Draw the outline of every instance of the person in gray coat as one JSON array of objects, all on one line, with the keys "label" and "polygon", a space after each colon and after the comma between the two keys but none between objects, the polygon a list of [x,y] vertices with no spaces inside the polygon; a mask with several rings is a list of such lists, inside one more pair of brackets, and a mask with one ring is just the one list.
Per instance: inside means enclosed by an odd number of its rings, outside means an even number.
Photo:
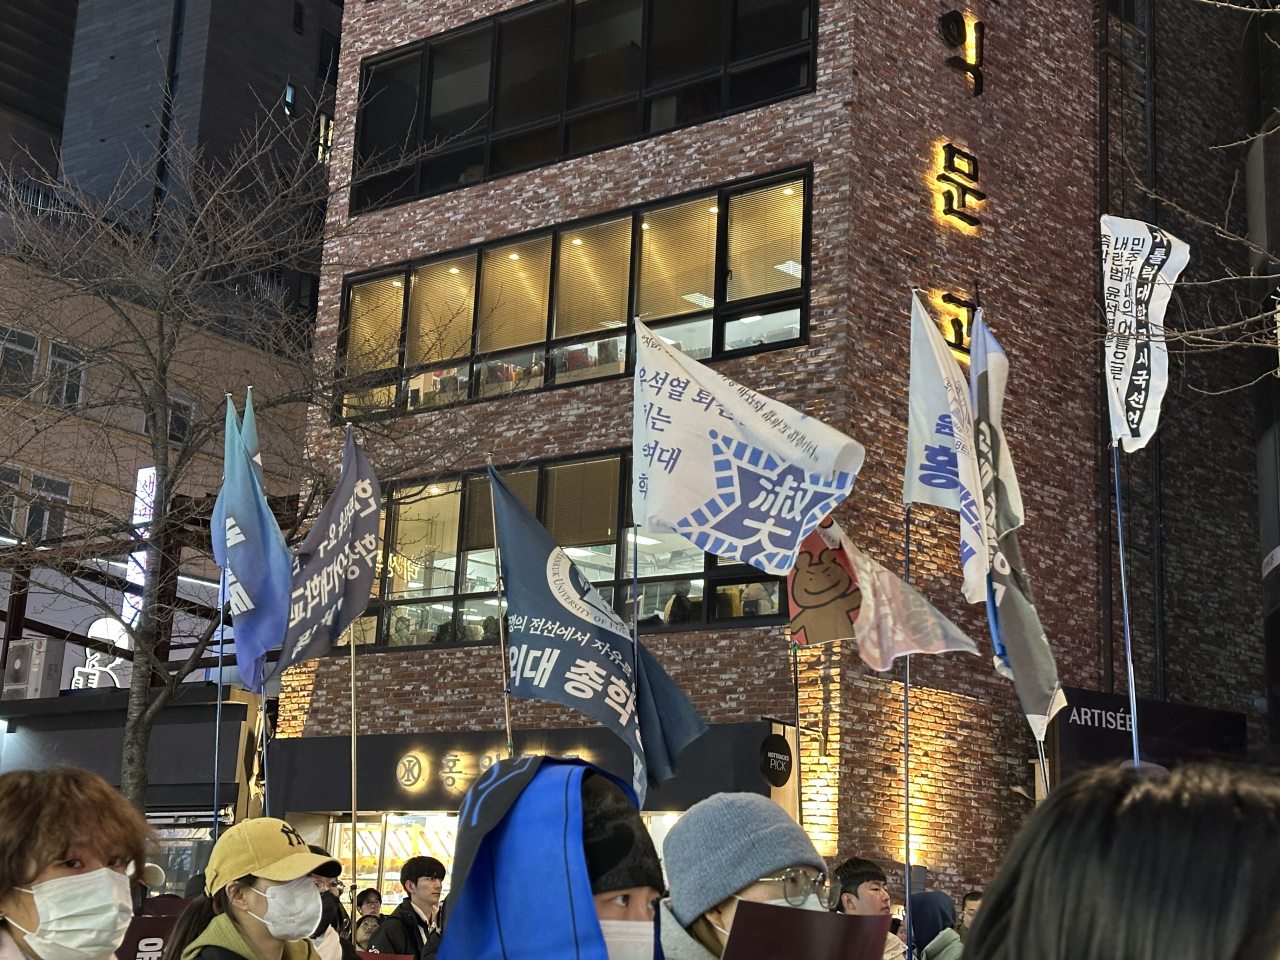
[{"label": "person in gray coat", "polygon": [[720,960],[740,901],[745,900],[823,911],[833,906],[840,888],[830,882],[825,863],[802,828],[779,806],[761,795],[745,793],[719,793],[692,806],[668,833],[663,843],[670,896],[661,901],[661,945],[667,960]]}]

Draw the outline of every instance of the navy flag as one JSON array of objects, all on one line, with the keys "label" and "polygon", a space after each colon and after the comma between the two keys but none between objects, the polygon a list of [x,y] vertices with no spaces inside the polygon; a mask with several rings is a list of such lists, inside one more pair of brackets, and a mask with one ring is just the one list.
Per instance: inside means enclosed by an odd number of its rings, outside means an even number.
[{"label": "navy flag", "polygon": [[639,661],[627,626],[493,469],[489,468],[507,608],[509,671],[508,689],[513,696],[552,701],[574,707],[618,734],[634,753],[634,786],[642,804],[648,785],[655,786],[675,775],[677,755],[707,728],[690,703],[654,658],[641,645]]},{"label": "navy flag", "polygon": [[381,503],[380,486],[373,469],[348,427],[342,467],[337,487],[330,496],[302,544],[293,563],[288,630],[275,674],[279,675],[293,663],[325,655],[343,633],[366,609],[374,582]]}]

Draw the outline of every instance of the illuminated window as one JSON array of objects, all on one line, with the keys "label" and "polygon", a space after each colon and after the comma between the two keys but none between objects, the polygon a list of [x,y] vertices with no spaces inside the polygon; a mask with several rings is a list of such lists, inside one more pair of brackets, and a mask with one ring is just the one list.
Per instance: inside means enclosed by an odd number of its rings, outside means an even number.
[{"label": "illuminated window", "polygon": [[728,282],[727,299],[731,301],[745,299],[801,287],[803,254],[804,182],[796,180],[741,194],[731,198],[728,204]]},{"label": "illuminated window", "polygon": [[346,299],[347,387],[338,414],[347,418],[419,411],[448,404],[626,374],[631,354],[632,311],[669,344],[698,360],[796,345],[806,337],[807,268],[804,233],[807,180],[792,173],[709,191],[693,197],[616,212],[522,238],[508,238],[460,251],[448,252],[389,276],[349,282]]},{"label": "illuminated window", "polygon": [[630,282],[632,218],[628,217],[560,233],[554,337],[568,337],[626,325]]},{"label": "illuminated window", "polygon": [[483,259],[483,273],[480,306],[478,350],[483,353],[545,340],[550,285],[551,238],[547,236],[516,244],[502,246],[486,250]]},{"label": "illuminated window", "polygon": [[357,213],[550,163],[804,93],[812,89],[816,4],[807,0],[569,0],[545,0],[372,58],[363,64],[351,209]]},{"label": "illuminated window", "polygon": [[361,374],[397,366],[399,361],[399,345],[404,297],[404,281],[401,275],[355,285],[351,290],[346,349],[347,374]]},{"label": "illuminated window", "polygon": [[718,203],[716,195],[711,194],[691,201],[646,213],[642,226],[637,309],[638,318],[647,323],[667,317],[706,310],[715,304],[715,261]]},{"label": "illuminated window", "polygon": [[[629,458],[616,452],[501,471],[505,482],[625,621],[631,617],[632,550],[637,548],[641,630],[698,629],[727,621],[781,623],[787,612],[782,582],[741,564],[724,564],[680,536],[633,530],[628,524]],[[478,473],[452,480],[398,485],[387,491],[390,535],[380,560],[381,584],[359,624],[355,642],[394,646],[449,646],[497,643],[503,604],[498,598],[490,484],[486,474]]]}]

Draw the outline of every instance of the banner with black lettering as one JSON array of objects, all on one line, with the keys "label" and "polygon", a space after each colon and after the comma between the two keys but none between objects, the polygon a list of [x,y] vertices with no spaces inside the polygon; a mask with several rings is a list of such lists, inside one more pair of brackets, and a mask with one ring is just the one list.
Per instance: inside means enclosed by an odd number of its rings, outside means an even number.
[{"label": "banner with black lettering", "polygon": [[1168,384],[1168,359],[1163,320],[1174,284],[1189,261],[1189,246],[1168,232],[1144,222],[1105,215],[1101,217],[1103,288],[1107,327],[1105,345],[1108,394],[1112,436],[1128,454],[1144,447],[1158,428],[1160,406]]}]

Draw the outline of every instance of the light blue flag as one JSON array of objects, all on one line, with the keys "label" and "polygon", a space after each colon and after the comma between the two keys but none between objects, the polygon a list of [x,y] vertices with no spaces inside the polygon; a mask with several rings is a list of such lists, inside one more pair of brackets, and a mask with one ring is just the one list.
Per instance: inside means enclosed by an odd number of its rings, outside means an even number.
[{"label": "light blue flag", "polygon": [[256,478],[260,487],[265,489],[265,483],[255,414],[252,399],[252,386],[248,386],[247,391],[246,404],[241,431],[241,437],[246,454],[249,459]]},{"label": "light blue flag", "polygon": [[242,436],[233,404],[228,396],[224,458],[224,480],[211,518],[211,535],[214,558],[224,570],[234,627],[237,664],[243,683],[255,692],[262,687],[263,665],[267,651],[283,643],[288,622],[292,558],[255,473]]}]

